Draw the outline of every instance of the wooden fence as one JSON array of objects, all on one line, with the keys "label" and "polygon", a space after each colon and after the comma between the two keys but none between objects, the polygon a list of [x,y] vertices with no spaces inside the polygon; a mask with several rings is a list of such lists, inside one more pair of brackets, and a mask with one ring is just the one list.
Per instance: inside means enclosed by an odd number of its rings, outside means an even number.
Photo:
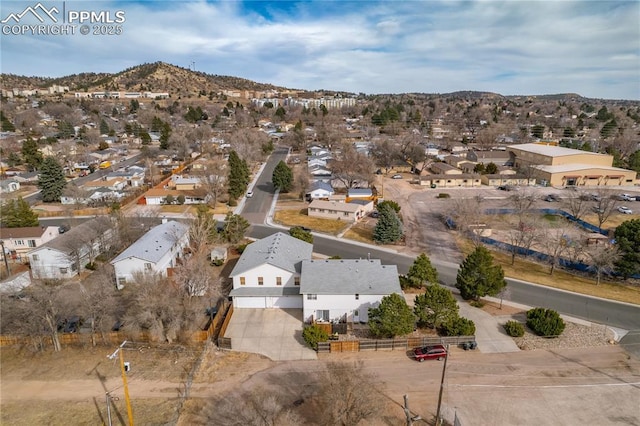
[{"label": "wooden fence", "polygon": [[[119,344],[125,340],[133,342],[146,343],[154,341],[148,332],[133,333],[121,331],[116,332],[93,333],[93,337],[91,333],[59,333],[59,340],[62,345],[92,345],[93,339],[97,342],[108,344]],[[184,339],[187,343],[197,343],[204,342],[215,337],[216,332],[226,326],[226,319],[225,314],[230,305],[230,301],[224,300],[218,306],[218,313],[209,324],[206,330],[200,330],[189,333]],[[21,344],[29,344],[35,341],[41,342],[46,345],[52,345],[52,340],[51,336],[45,335],[33,337],[26,336],[4,335],[0,335],[0,347]]]},{"label": "wooden fence", "polygon": [[225,337],[225,333],[232,316],[233,312],[233,305],[230,306],[226,315],[218,336],[217,343],[220,348],[225,349],[232,349],[232,345],[231,338]]},{"label": "wooden fence", "polygon": [[444,337],[435,336],[431,337],[413,337],[401,339],[381,339],[377,340],[373,339],[354,340],[318,342],[318,353],[341,352],[377,351],[382,350],[407,350],[422,346],[431,346],[440,344],[445,345],[460,345],[464,343],[476,342],[475,336],[450,336]]}]

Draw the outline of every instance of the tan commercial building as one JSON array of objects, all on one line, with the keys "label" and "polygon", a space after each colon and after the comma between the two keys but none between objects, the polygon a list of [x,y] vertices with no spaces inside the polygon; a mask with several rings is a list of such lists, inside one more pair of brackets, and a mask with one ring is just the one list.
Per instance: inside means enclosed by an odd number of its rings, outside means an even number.
[{"label": "tan commercial building", "polygon": [[512,154],[514,165],[519,168],[531,168],[534,175],[540,183],[552,186],[627,186],[636,184],[636,172],[612,166],[613,162],[613,156],[609,155],[589,152],[561,147],[541,144],[530,143],[530,144],[513,145],[508,147],[508,151]]}]

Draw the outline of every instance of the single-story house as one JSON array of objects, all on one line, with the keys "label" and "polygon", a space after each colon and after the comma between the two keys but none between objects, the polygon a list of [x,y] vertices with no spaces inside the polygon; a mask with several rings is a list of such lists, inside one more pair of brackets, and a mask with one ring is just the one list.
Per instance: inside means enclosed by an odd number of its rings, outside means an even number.
[{"label": "single-story house", "polygon": [[329,219],[334,219],[343,220],[349,222],[355,222],[366,216],[366,207],[360,204],[348,202],[339,202],[319,200],[313,200],[308,207],[308,216]]},{"label": "single-story house", "polygon": [[110,248],[114,232],[110,217],[102,216],[83,223],[62,234],[27,253],[33,278],[40,279],[66,279],[71,278],[78,274],[85,265],[94,260],[96,256],[104,252]]},{"label": "single-story house", "polygon": [[193,177],[177,175],[173,175],[169,183],[168,184],[169,188],[181,191],[186,190],[193,190],[201,186],[201,179],[198,177]]},{"label": "single-story house", "polygon": [[184,204],[205,204],[208,200],[210,196],[200,189],[189,191],[186,190],[182,191],[156,188],[152,188],[144,194],[145,204],[150,205],[163,205],[170,194],[176,204],[178,197],[184,196],[185,200]]},{"label": "single-story house", "polygon": [[424,185],[444,188],[451,187],[481,187],[481,178],[479,174],[459,174],[453,175],[435,174],[433,175],[420,176],[420,185]]},{"label": "single-story house", "polygon": [[373,199],[373,193],[372,189],[368,188],[350,188],[347,193],[347,197],[349,200],[354,199]]},{"label": "single-story house", "polygon": [[9,259],[21,262],[26,263],[28,259],[26,255],[30,250],[41,246],[45,243],[57,237],[59,234],[57,226],[52,226],[44,227],[37,226],[33,227],[0,228],[0,239],[3,243],[5,252]]},{"label": "single-story house", "polygon": [[5,180],[0,180],[0,193],[10,193],[15,192],[20,190],[20,184],[17,180],[13,179],[7,179]]},{"label": "single-story house", "polygon": [[318,181],[311,184],[306,194],[307,201],[308,200],[323,199],[327,199],[335,193],[332,187],[329,183]]},{"label": "single-story house", "polygon": [[105,176],[103,178],[96,180],[90,181],[81,186],[88,190],[92,190],[95,188],[107,188],[113,191],[122,191],[127,185],[126,179],[120,178],[112,178],[110,179]]},{"label": "single-story house", "polygon": [[309,173],[313,176],[316,177],[327,177],[332,175],[332,171],[323,166],[313,166],[308,168]]},{"label": "single-story house", "polygon": [[378,306],[383,297],[395,293],[402,294],[396,265],[382,265],[380,260],[350,260],[341,259],[339,260],[306,260],[302,262],[300,293],[303,299],[303,318],[305,322],[322,321],[368,322],[368,309]]},{"label": "single-story house", "polygon": [[430,165],[430,169],[433,173],[437,174],[448,175],[460,175],[464,173],[457,168],[446,163],[440,162],[435,162]]},{"label": "single-story house", "polygon": [[245,249],[230,275],[234,287],[230,293],[234,308],[302,308],[302,298],[300,294],[300,273],[302,260],[311,260],[313,245],[280,232],[249,244]]},{"label": "single-story house", "polygon": [[162,276],[167,276],[167,268],[172,268],[176,266],[179,258],[183,257],[183,250],[189,245],[189,227],[185,224],[175,221],[163,221],[165,222],[151,229],[110,262],[114,269],[117,289],[123,289],[127,281],[132,281],[135,273],[152,274],[158,274]]}]

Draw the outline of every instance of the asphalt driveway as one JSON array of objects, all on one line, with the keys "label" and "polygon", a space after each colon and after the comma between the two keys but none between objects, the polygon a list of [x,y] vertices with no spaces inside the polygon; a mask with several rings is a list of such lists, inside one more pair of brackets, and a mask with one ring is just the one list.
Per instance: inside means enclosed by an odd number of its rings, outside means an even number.
[{"label": "asphalt driveway", "polygon": [[302,311],[297,309],[234,309],[232,316],[224,336],[232,339],[232,350],[237,351],[261,354],[275,361],[290,360],[306,360],[317,359],[317,353],[306,345],[302,337]]}]

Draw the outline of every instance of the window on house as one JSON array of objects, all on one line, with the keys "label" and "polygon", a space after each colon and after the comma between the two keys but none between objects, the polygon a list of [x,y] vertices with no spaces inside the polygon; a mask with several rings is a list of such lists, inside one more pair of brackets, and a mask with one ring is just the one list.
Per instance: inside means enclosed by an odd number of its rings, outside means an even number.
[{"label": "window on house", "polygon": [[282,284],[282,277],[276,277],[276,285],[281,286]]},{"label": "window on house", "polygon": [[36,247],[36,243],[35,240],[28,240],[28,247]]},{"label": "window on house", "polygon": [[258,277],[258,285],[261,286],[264,284],[264,278],[262,277]]},{"label": "window on house", "polygon": [[359,309],[358,311],[357,309],[353,311],[353,316],[354,318],[358,318],[359,316]]},{"label": "window on house", "polygon": [[246,283],[245,277],[240,277],[240,285],[245,285]]},{"label": "window on house", "polygon": [[144,265],[144,269],[148,271],[152,269],[152,264],[150,263],[145,263]]},{"label": "window on house", "polygon": [[23,240],[15,240],[15,244],[19,246],[23,245]]},{"label": "window on house", "polygon": [[39,256],[37,254],[33,254],[35,255],[32,255],[32,260],[35,261],[39,261]]},{"label": "window on house", "polygon": [[307,294],[307,300],[317,300],[317,294]]},{"label": "window on house", "polygon": [[122,285],[126,284],[126,277],[118,277],[118,282],[121,286]]},{"label": "window on house", "polygon": [[319,321],[324,321],[328,322],[330,317],[329,310],[317,310],[316,313],[316,320]]},{"label": "window on house", "polygon": [[299,286],[300,284],[300,277],[294,277],[294,285]]},{"label": "window on house", "polygon": [[63,274],[67,274],[68,272],[68,268],[64,267],[66,268],[59,268],[60,273]]},{"label": "window on house", "polygon": [[349,216],[349,212],[344,212],[343,215],[345,216]]},{"label": "window on house", "polygon": [[359,300],[359,294],[355,294],[355,300]]},{"label": "window on house", "polygon": [[73,271],[77,271],[77,265],[76,263],[72,263],[71,266],[71,270]]}]

